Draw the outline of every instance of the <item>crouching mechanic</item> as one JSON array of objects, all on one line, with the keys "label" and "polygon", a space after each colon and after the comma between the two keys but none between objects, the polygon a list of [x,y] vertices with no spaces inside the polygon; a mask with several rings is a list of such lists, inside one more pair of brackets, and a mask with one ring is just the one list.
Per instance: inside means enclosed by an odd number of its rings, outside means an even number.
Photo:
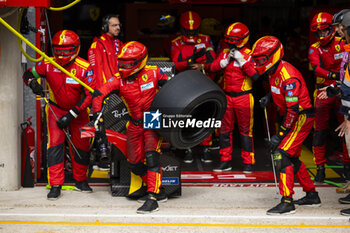
[{"label": "crouching mechanic", "polygon": [[[266,36],[261,38],[253,45],[252,52],[252,56],[255,62],[256,69],[260,75],[265,73],[268,74],[272,98],[274,102],[280,109],[280,115],[284,117],[276,135],[272,136],[270,142],[270,148],[273,154],[276,170],[279,174],[279,189],[282,196],[281,203],[266,212],[268,215],[295,213],[295,208],[294,204],[301,205],[306,205],[319,206],[321,203],[319,196],[303,162],[299,160],[302,144],[312,128],[314,121],[314,110],[312,106],[304,79],[298,70],[289,63],[282,60],[284,52],[281,42],[276,38],[272,36]],[[294,175],[303,188],[303,191],[306,192],[306,196],[298,200],[293,202]]]},{"label": "crouching mechanic", "polygon": [[[88,90],[76,81],[62,72],[46,60],[42,60],[33,67],[27,70],[23,75],[24,82],[31,88],[36,95],[45,96],[42,86],[38,83],[37,79],[41,78],[45,78],[49,87],[49,100],[45,110],[48,134],[48,181],[52,188],[46,197],[50,200],[55,200],[59,198],[61,193],[61,186],[63,185],[65,176],[64,171],[65,135],[64,129],[69,128],[72,143],[76,149],[71,156],[73,165],[73,178],[76,180],[75,189],[84,192],[93,192],[86,180],[89,161],[89,156],[88,152],[90,148],[89,139],[84,139],[80,138],[80,132],[79,128],[89,123],[89,116],[86,108],[91,104],[92,97]],[[96,88],[92,70],[89,63],[78,56],[80,48],[80,39],[77,34],[72,31],[64,30],[56,33],[53,38],[53,42],[54,56],[53,60],[63,67],[77,78],[92,88]]]},{"label": "crouching mechanic", "polygon": [[[134,174],[139,175],[147,186],[148,195],[140,200],[144,201],[143,205],[137,209],[137,213],[150,213],[158,210],[158,205],[157,201],[167,201],[166,195],[160,191],[162,176],[162,170],[160,164],[160,150],[161,140],[157,134],[152,130],[143,128],[143,113],[149,110],[151,104],[160,86],[164,85],[169,77],[161,71],[157,66],[150,66],[146,65],[148,57],[147,48],[142,44],[135,41],[126,43],[122,48],[118,57],[120,78],[111,77],[104,86],[94,92],[93,105],[94,115],[98,116],[101,110],[103,99],[110,94],[115,93],[122,97],[128,108],[132,120],[128,123],[126,132],[127,140],[127,157],[131,170]],[[98,124],[102,125],[101,130],[96,130],[95,139],[106,138],[102,123],[100,119]]]}]

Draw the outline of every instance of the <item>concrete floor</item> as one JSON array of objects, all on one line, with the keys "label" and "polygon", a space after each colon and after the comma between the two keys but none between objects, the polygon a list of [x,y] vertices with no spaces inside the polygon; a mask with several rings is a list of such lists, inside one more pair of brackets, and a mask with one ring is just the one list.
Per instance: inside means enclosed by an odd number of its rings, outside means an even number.
[{"label": "concrete floor", "polygon": [[[337,200],[347,194],[337,194],[334,187],[318,187],[318,191],[322,201],[322,206],[317,208],[305,207],[298,207],[296,214],[281,216],[266,216],[266,211],[280,202],[280,196],[276,195],[276,187],[265,187],[268,185],[261,185],[261,187],[214,187],[196,187],[188,185],[182,188],[182,197],[172,198],[165,203],[160,203],[160,211],[146,215],[136,214],[136,209],[142,204],[122,197],[112,197],[107,186],[101,187],[93,186],[94,192],[90,194],[63,190],[61,198],[56,201],[50,201],[46,199],[47,190],[43,187],[28,188],[7,192],[0,192],[0,232],[148,232],[294,232],[350,232],[350,226],[349,217],[341,216],[339,211],[344,208],[350,208],[350,205],[339,204]],[[294,199],[301,198],[304,194],[300,187],[296,187]]]}]

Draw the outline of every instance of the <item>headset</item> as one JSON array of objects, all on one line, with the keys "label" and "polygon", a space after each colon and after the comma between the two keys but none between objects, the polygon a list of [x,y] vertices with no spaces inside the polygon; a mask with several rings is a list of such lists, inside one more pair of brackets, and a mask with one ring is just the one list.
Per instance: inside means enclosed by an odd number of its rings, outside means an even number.
[{"label": "headset", "polygon": [[109,20],[114,17],[119,19],[119,15],[117,14],[108,14],[110,15],[106,15],[102,20],[102,30],[105,34],[106,33],[109,31]]}]

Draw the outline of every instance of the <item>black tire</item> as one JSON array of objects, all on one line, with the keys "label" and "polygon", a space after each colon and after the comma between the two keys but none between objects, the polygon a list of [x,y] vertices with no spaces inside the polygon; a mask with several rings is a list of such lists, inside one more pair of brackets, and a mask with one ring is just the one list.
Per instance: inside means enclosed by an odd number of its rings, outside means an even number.
[{"label": "black tire", "polygon": [[[224,92],[211,80],[206,76],[200,72],[195,70],[189,70],[178,74],[161,88],[155,97],[151,105],[151,111],[155,111],[158,109],[163,115],[175,115],[179,114],[184,115],[192,115],[192,117],[203,121],[209,119],[221,120],[226,110],[226,98]],[[164,139],[178,149],[184,149],[196,146],[211,134],[215,128],[164,128],[156,130]]]}]

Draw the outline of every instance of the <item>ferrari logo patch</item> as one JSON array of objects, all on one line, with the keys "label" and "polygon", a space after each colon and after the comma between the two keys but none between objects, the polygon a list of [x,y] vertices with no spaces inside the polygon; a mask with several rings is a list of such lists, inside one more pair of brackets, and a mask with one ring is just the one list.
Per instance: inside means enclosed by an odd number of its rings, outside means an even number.
[{"label": "ferrari logo patch", "polygon": [[199,37],[197,40],[197,43],[201,43],[201,39]]},{"label": "ferrari logo patch", "polygon": [[147,82],[148,78],[147,74],[143,74],[145,75],[142,75],[142,80],[145,82]]},{"label": "ferrari logo patch", "polygon": [[90,8],[89,11],[89,15],[92,20],[95,21],[100,17],[100,8]]},{"label": "ferrari logo patch", "polygon": [[340,50],[340,45],[336,45],[335,48],[338,53]]},{"label": "ferrari logo patch", "polygon": [[277,77],[275,80],[275,84],[277,87],[279,83],[279,79]]},{"label": "ferrari logo patch", "polygon": [[72,69],[71,71],[71,75],[72,73],[75,77],[76,73],[76,69]]}]

